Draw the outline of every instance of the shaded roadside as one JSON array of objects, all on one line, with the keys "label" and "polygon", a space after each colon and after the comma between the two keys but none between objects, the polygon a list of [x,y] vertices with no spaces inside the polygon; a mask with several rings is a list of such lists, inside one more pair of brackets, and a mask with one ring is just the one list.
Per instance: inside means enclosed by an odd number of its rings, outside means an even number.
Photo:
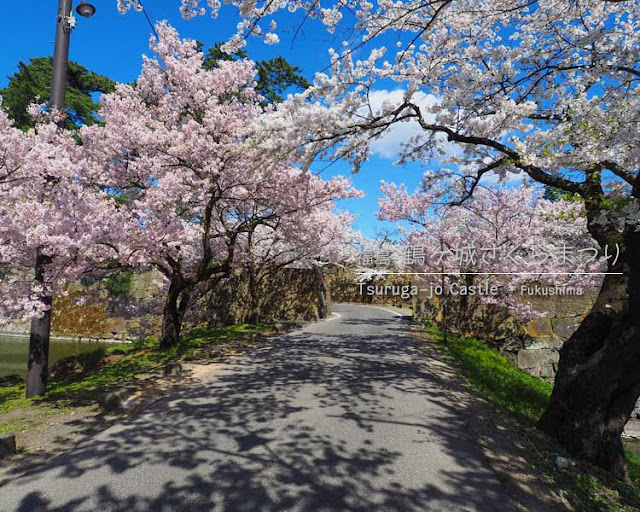
[{"label": "shaded roadside", "polygon": [[191,381],[194,374],[202,374],[201,366],[208,368],[222,361],[263,347],[273,340],[277,331],[298,328],[299,324],[286,325],[278,324],[276,328],[266,324],[254,326],[242,325],[210,330],[197,329],[186,334],[182,345],[173,351],[158,351],[152,339],[138,344],[120,344],[98,351],[64,359],[53,367],[47,396],[36,399],[24,399],[24,384],[0,387],[0,434],[15,434],[18,451],[16,455],[0,460],[0,484],[30,469],[37,467],[52,457],[69,450],[107,428],[139,412],[149,405]]},{"label": "shaded roadside", "polygon": [[[456,374],[465,376],[463,383],[464,394],[472,398],[475,410],[469,425],[474,429],[479,443],[493,470],[504,483],[522,510],[546,510],[545,506],[562,506],[561,510],[575,510],[583,512],[630,512],[640,509],[640,492],[612,475],[584,461],[574,460],[554,441],[535,428],[536,422],[546,406],[551,390],[549,384],[526,373],[479,340],[449,336],[446,345],[441,334],[436,328],[413,325],[413,332],[421,351],[432,361],[442,361],[449,369],[453,368]],[[630,474],[639,482],[639,457],[630,453]],[[558,465],[559,457],[564,463]]]},{"label": "shaded roadside", "polygon": [[449,389],[456,385],[454,373],[444,379],[419,354],[405,320],[371,307],[339,306],[337,319],[316,324],[277,339],[273,344],[226,362],[216,373],[182,388],[155,403],[140,414],[101,433],[80,446],[0,488],[0,498],[8,504],[7,511],[76,512],[92,510],[115,511],[191,511],[408,512],[441,511],[514,512],[517,508],[489,466],[468,426],[470,410],[466,402],[451,403]]}]

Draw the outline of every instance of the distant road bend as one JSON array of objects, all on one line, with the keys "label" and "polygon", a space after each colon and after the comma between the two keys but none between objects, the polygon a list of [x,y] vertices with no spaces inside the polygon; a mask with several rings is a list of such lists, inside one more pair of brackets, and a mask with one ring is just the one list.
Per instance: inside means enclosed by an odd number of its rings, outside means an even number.
[{"label": "distant road bend", "polygon": [[370,306],[336,305],[333,310],[341,317],[317,323],[283,337],[270,346],[233,360],[202,383],[189,384],[169,398],[155,403],[136,417],[112,427],[78,447],[0,488],[0,512],[335,512],[514,511],[514,505],[488,467],[467,426],[463,412],[450,401],[414,347],[406,321],[391,311]]}]

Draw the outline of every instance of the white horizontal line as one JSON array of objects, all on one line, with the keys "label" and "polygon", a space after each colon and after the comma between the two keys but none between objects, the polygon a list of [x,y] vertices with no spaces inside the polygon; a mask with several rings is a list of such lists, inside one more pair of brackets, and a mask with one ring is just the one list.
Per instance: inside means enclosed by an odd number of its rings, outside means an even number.
[{"label": "white horizontal line", "polygon": [[396,316],[404,316],[402,313],[381,307],[375,306],[371,306],[377,309],[382,310],[386,312],[394,314]]},{"label": "white horizontal line", "polygon": [[362,275],[374,274],[383,275],[625,275],[621,272],[616,273],[598,272],[382,272],[376,271],[372,272],[356,271],[357,274]]}]

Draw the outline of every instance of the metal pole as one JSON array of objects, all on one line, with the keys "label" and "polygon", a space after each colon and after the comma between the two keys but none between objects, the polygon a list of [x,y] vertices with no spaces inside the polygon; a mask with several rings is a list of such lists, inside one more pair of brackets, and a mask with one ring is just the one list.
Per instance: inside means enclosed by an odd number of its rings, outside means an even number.
[{"label": "metal pole", "polygon": [[69,23],[72,7],[72,0],[59,0],[56,31],[51,88],[50,106],[60,110],[64,110],[68,67],[69,47],[71,27]]}]

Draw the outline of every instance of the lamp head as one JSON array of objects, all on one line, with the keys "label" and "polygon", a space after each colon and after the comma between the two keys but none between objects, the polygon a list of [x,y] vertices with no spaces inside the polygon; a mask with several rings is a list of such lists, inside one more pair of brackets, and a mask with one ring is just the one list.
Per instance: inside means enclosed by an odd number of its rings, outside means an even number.
[{"label": "lamp head", "polygon": [[90,18],[94,15],[96,10],[94,6],[86,1],[83,0],[76,8],[76,12],[81,16],[86,18]]}]

